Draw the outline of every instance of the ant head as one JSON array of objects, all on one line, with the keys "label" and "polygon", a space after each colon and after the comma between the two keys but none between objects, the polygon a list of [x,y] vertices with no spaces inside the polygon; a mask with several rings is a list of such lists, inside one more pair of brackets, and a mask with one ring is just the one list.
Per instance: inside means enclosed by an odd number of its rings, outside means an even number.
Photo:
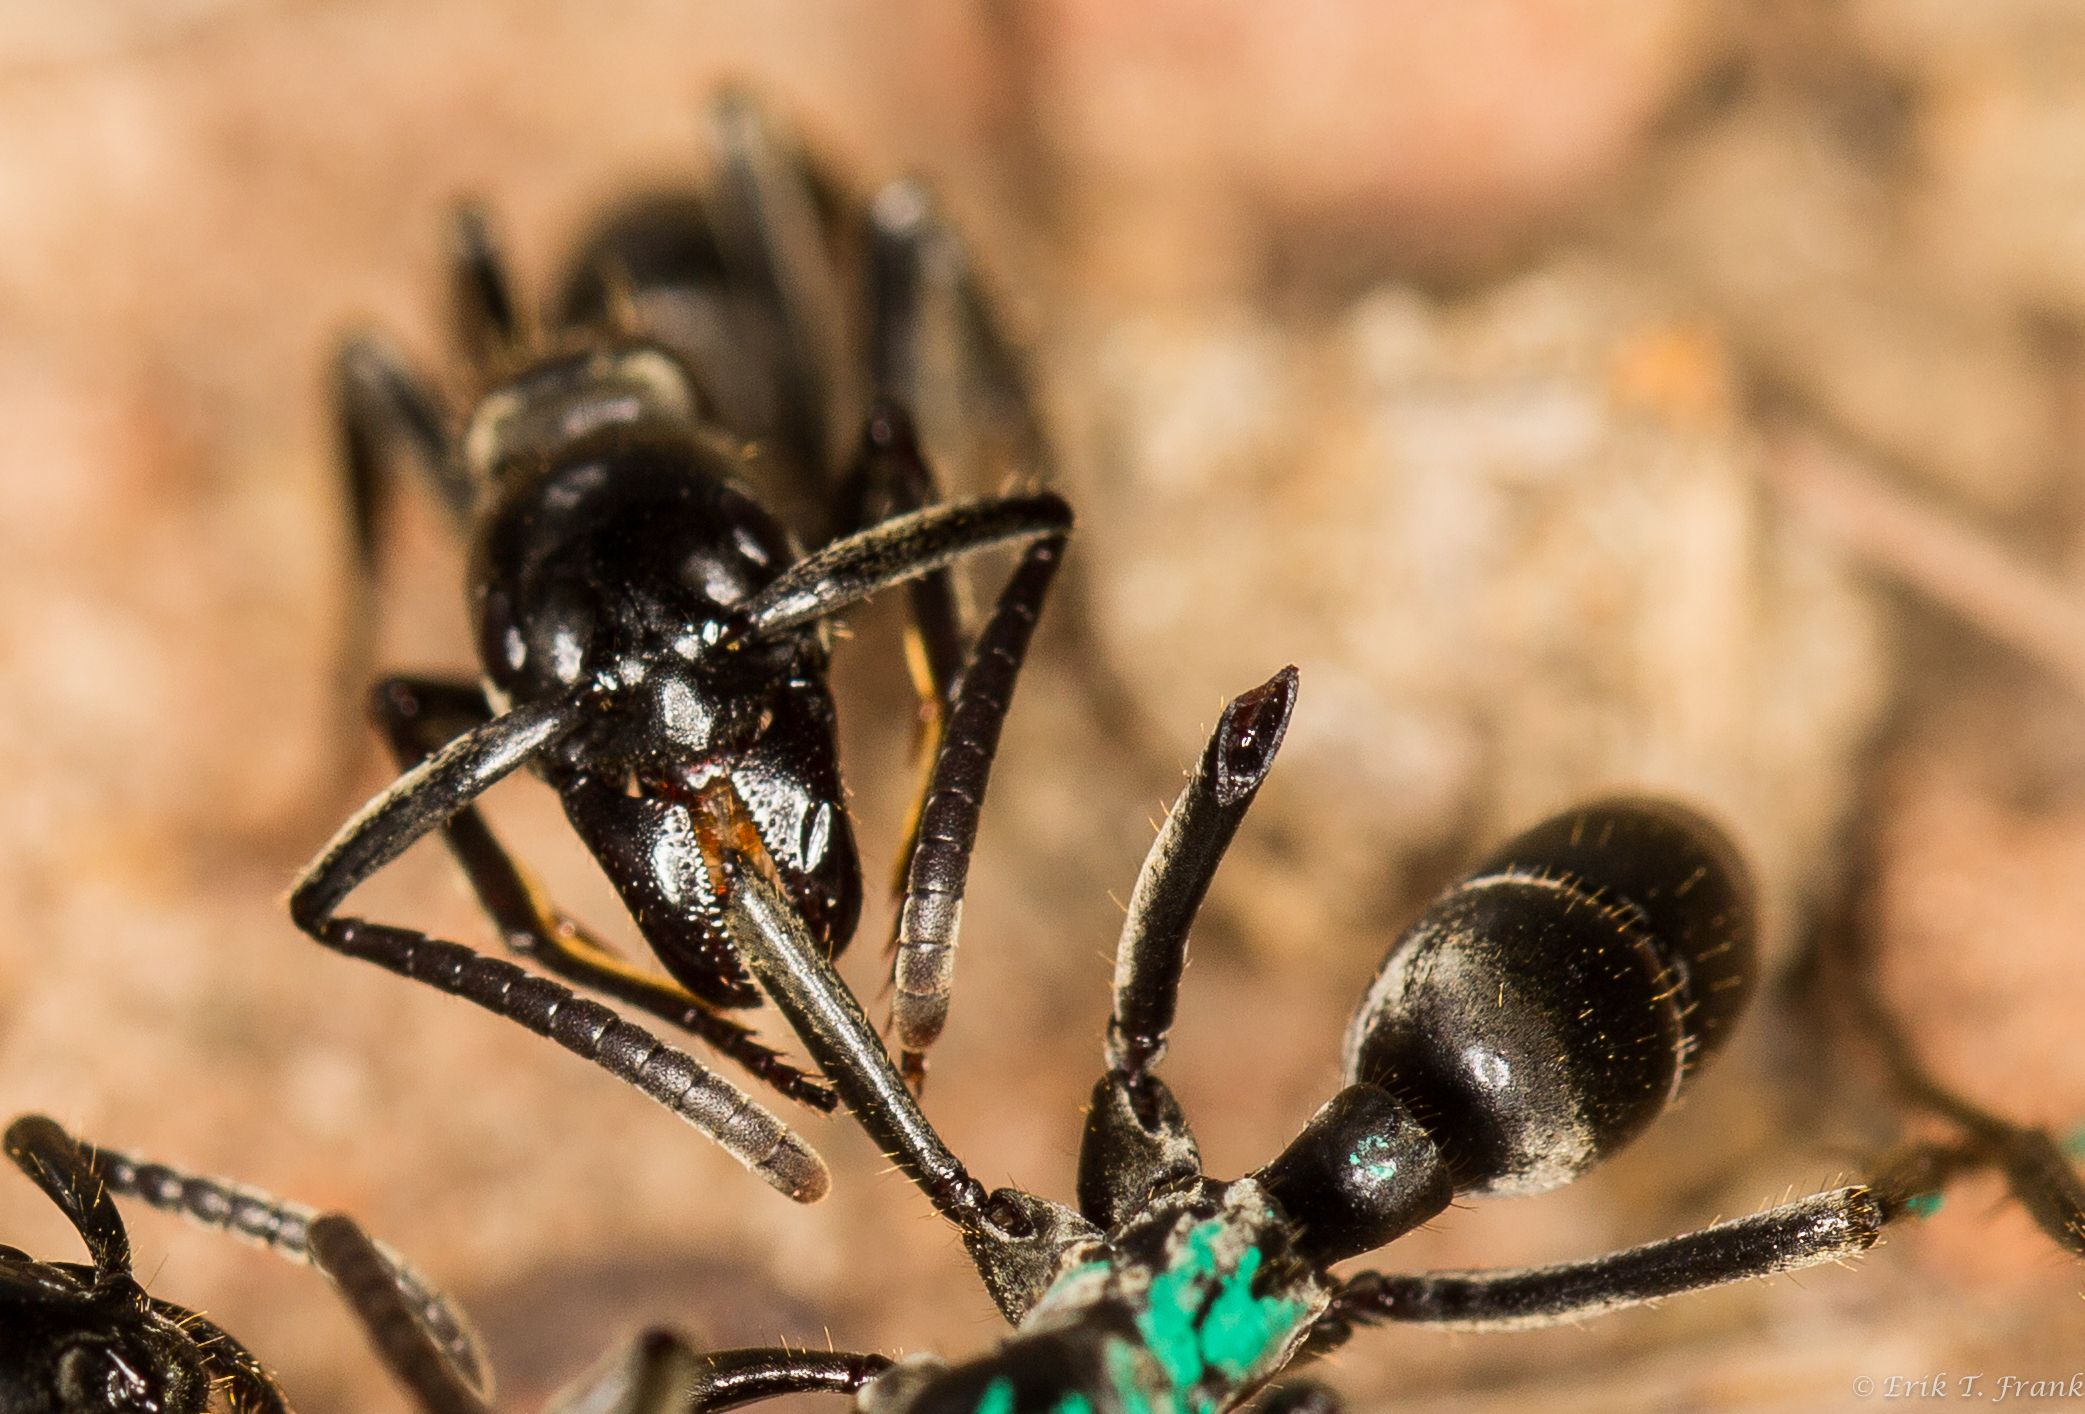
[{"label": "ant head", "polygon": [[1752,987],[1754,918],[1747,876],[1730,842],[1702,817],[1666,802],[1622,798],[1556,816],[1515,838],[1429,908],[1393,948],[1349,1028],[1346,1076],[1394,1095],[1437,1144],[1458,1193],[1533,1193],[1565,1183],[1634,1137],[1674,1099],[1688,1076],[1727,1036]]},{"label": "ant head", "polygon": [[42,1116],[24,1116],[7,1127],[5,1154],[39,1186],[74,1226],[93,1257],[93,1265],[38,1263],[11,1248],[0,1248],[0,1408],[25,1414],[88,1414],[198,1414],[208,1407],[213,1382],[207,1359],[176,1322],[147,1297],[133,1276],[127,1230],[87,1153],[58,1125]]},{"label": "ant head", "polygon": [[107,1293],[96,1295],[62,1280],[75,1268],[44,1265],[27,1272],[14,1272],[12,1263],[0,1259],[0,1406],[14,1414],[200,1414],[210,1407],[214,1379],[207,1361],[171,1318],[144,1304],[141,1297],[126,1301]]}]

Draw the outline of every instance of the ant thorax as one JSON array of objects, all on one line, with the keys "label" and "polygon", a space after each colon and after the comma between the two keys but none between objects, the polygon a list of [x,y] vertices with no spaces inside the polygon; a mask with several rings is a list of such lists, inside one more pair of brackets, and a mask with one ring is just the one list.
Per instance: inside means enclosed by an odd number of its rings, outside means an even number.
[{"label": "ant thorax", "polygon": [[1057,1278],[998,1352],[924,1381],[913,1398],[890,1406],[930,1414],[999,1414],[1051,1407],[1052,1391],[1062,1391],[1055,1407],[1073,1411],[1225,1408],[1288,1364],[1330,1301],[1333,1289],[1323,1273],[1290,1250],[1288,1217],[1260,1181],[1246,1178],[1226,1183],[1204,1180],[1157,1196],[1102,1244],[1072,1248]]}]

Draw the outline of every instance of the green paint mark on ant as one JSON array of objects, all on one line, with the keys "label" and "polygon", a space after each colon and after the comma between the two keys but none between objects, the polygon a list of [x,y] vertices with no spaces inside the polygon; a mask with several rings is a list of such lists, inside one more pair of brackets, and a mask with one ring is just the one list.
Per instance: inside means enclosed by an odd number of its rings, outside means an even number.
[{"label": "green paint mark on ant", "polygon": [[1380,1157],[1391,1147],[1386,1137],[1379,1135],[1370,1135],[1362,1139],[1348,1157],[1349,1164],[1360,1170],[1369,1181],[1378,1183],[1386,1182],[1395,1176],[1398,1167],[1395,1158]]}]

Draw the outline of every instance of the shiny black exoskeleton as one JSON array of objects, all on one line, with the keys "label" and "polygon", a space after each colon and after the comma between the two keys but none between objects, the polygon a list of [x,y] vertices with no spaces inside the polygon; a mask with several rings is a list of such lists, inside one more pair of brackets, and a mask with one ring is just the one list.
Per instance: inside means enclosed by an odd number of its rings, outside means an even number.
[{"label": "shiny black exoskeleton", "polygon": [[[327,946],[443,988],[551,1037],[675,1109],[785,1194],[807,1201],[826,1191],[826,1170],[811,1149],[734,1086],[601,1003],[460,945],[337,912],[349,892],[423,834],[441,829],[506,945],[567,978],[695,1034],[789,1097],[829,1110],[834,1097],[723,1013],[759,1002],[727,927],[726,855],[754,852],[828,957],[848,944],[860,916],[862,875],[837,761],[834,705],[826,684],[830,615],[885,587],[910,581],[926,703],[939,728],[939,756],[921,805],[900,957],[933,962],[898,978],[901,1024],[925,993],[945,1009],[961,867],[1012,686],[1071,524],[1067,506],[1050,493],[941,504],[906,406],[944,386],[927,372],[927,326],[938,311],[973,355],[967,380],[1016,406],[1014,443],[1033,445],[1005,351],[922,193],[900,183],[858,208],[835,202],[825,177],[735,97],[716,109],[718,172],[688,202],[632,206],[590,240],[546,334],[523,316],[481,222],[467,214],[458,228],[456,290],[480,385],[461,420],[376,339],[351,341],[337,367],[343,443],[363,561],[373,564],[379,511],[395,455],[417,462],[466,539],[481,683],[394,677],[377,689],[374,711],[405,774],[340,832],[292,890],[296,923]],[[557,789],[572,824],[612,881],[668,977],[630,966],[550,904],[478,816],[475,797],[523,766]],[[971,642],[946,573],[951,563],[1004,544],[1024,557]],[[808,557],[755,493],[818,492],[839,533]],[[859,317],[841,293],[859,282]]]}]

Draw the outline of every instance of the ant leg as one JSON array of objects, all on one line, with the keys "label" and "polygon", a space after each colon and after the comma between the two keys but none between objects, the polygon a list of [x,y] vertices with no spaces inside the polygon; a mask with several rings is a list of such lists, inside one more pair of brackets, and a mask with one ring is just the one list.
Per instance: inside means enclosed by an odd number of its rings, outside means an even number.
[{"label": "ant leg", "polygon": [[[1024,476],[1047,475],[1052,463],[1018,354],[997,321],[962,238],[940,216],[926,187],[914,179],[900,179],[883,186],[869,203],[869,356],[877,394],[918,410],[923,421],[935,432],[960,427],[968,433],[955,457],[964,484],[988,484],[1009,470]],[[934,357],[949,345],[953,360]]]},{"label": "ant leg", "polygon": [[[941,501],[940,488],[921,451],[912,419],[901,401],[880,398],[870,411],[857,457],[841,488],[841,519],[851,529],[867,528],[896,515],[918,511]],[[937,728],[944,723],[964,656],[965,614],[955,583],[944,568],[917,577],[909,587],[915,685]]]},{"label": "ant leg", "polygon": [[[251,1241],[290,1261],[310,1265],[309,1228],[316,1211],[245,1186],[197,1175],[75,1140],[110,1194],[138,1199],[154,1209],[176,1215],[200,1226]],[[475,1386],[486,1388],[486,1364],[475,1333],[448,1299],[392,1249],[378,1242],[377,1248],[392,1269],[401,1293],[412,1305],[418,1319]]]},{"label": "ant leg", "polygon": [[902,1069],[915,1088],[924,1082],[924,1053],[942,1031],[949,1004],[962,901],[990,770],[1017,679],[1047,592],[1061,562],[1063,538],[1051,537],[1029,547],[979,634],[957,683],[944,736],[921,800],[892,961],[894,1029],[902,1049]]},{"label": "ant leg", "polygon": [[483,1383],[467,1378],[423,1322],[415,1295],[401,1283],[392,1262],[354,1220],[337,1213],[312,1218],[307,1235],[312,1263],[332,1281],[363,1328],[384,1366],[414,1397],[425,1414],[491,1414]]},{"label": "ant leg", "polygon": [[722,94],[710,109],[710,131],[716,162],[712,217],[727,274],[773,309],[783,335],[784,361],[778,429],[813,494],[828,491],[827,478],[845,455],[840,439],[860,418],[861,391],[853,385],[846,307],[819,196],[821,180],[803,149],[774,131],[757,102],[741,91]]},{"label": "ant leg", "polygon": [[1851,1258],[1873,1245],[1886,1224],[1915,1210],[1897,1196],[1876,1188],[1857,1186],[1824,1192],[1750,1216],[1586,1261],[1531,1269],[1392,1275],[1364,1271],[1343,1283],[1311,1336],[1310,1351],[1317,1354],[1343,1343],[1355,1325],[1395,1321],[1420,1322],[1473,1330],[1525,1329],[1564,1323],[1687,1292]]},{"label": "ant leg", "polygon": [[[933,1129],[850,991],[805,926],[756,861],[731,848],[721,862],[729,884],[725,919],[742,956],[865,1131],[958,1230],[981,1278],[1003,1313],[1016,1322],[1042,1295],[1071,1251],[1100,1239],[1099,1231],[1071,1211],[1018,1190],[1001,1189],[988,1194]],[[729,808],[744,813],[735,797],[727,797]]]},{"label": "ant leg", "polygon": [[[347,588],[344,633],[334,670],[340,690],[334,701],[348,704],[370,676],[375,655],[376,589],[382,524],[394,483],[393,462],[399,456],[412,463],[459,527],[467,521],[477,492],[454,454],[448,431],[448,414],[437,393],[410,368],[388,339],[367,332],[348,339],[334,355],[331,395],[346,489],[354,561]],[[344,777],[352,767],[359,739],[345,713],[334,738],[343,744],[333,771]]]},{"label": "ant leg", "polygon": [[459,341],[467,358],[479,369],[495,369],[512,360],[528,343],[528,329],[513,290],[513,284],[483,208],[467,204],[454,213],[451,230],[451,291]]},{"label": "ant leg", "polygon": [[523,705],[464,734],[413,768],[348,823],[293,887],[289,908],[298,928],[329,948],[456,995],[542,1034],[636,1087],[708,1135],[769,1184],[797,1201],[816,1201],[829,1188],[829,1176],[819,1156],[763,1108],[698,1062],[598,1003],[577,996],[568,988],[457,944],[407,929],[335,914],[340,904],[360,882],[568,732],[587,699],[582,691],[548,703]]},{"label": "ant leg", "polygon": [[1270,769],[1295,705],[1298,675],[1291,666],[1227,704],[1189,781],[1174,803],[1147,854],[1133,891],[1116,956],[1113,1011],[1108,1027],[1107,1070],[1094,1089],[1079,1158],[1078,1188],[1081,1210],[1103,1228],[1111,1228],[1143,1207],[1155,1189],[1201,1173],[1199,1149],[1175,1097],[1151,1070],[1163,1056],[1187,955],[1189,930],[1231,839]]},{"label": "ant leg", "polygon": [[769,1399],[804,1393],[856,1394],[892,1364],[880,1355],[800,1351],[783,1348],[752,1348],[699,1353],[673,1331],[653,1330],[641,1335],[611,1360],[609,1370],[586,1381],[552,1405],[553,1411],[597,1411],[601,1414],[708,1414]]},{"label": "ant leg", "polygon": [[374,569],[378,531],[389,479],[385,466],[394,453],[405,452],[456,522],[466,522],[476,498],[476,488],[457,461],[448,431],[449,415],[438,394],[411,368],[387,338],[367,331],[347,340],[335,355],[332,376],[332,397],[349,492],[357,554],[366,573]]},{"label": "ant leg", "polygon": [[[1934,1195],[1948,1177],[1967,1169],[1991,1167],[2002,1173],[2015,1199],[2052,1241],[2074,1256],[2085,1258],[2085,1186],[2057,1140],[2048,1131],[2016,1123],[1985,1108],[1942,1083],[1928,1069],[1882,997],[1876,981],[1869,948],[1857,943],[1841,964],[1848,975],[1842,993],[1860,1031],[1878,1051],[1893,1086],[1907,1103],[1952,1124],[1962,1137],[1954,1146],[1929,1145],[1916,1148],[1896,1167],[1917,1190]],[[1914,1176],[1922,1165],[1929,1171],[1923,1183]]]},{"label": "ant leg", "polygon": [[[475,806],[467,806],[446,823],[444,837],[479,901],[509,949],[538,960],[552,973],[643,1011],[693,1035],[787,1097],[827,1113],[838,1101],[829,1087],[807,1075],[757,1039],[752,1031],[716,1011],[717,1000],[700,998],[669,979],[635,968],[552,904],[492,832]],[[398,676],[378,685],[371,708],[400,768],[408,771],[459,733],[478,727],[493,716],[481,690],[472,685]]]},{"label": "ant leg", "polygon": [[964,558],[1001,545],[1067,537],[1073,524],[1069,506],[1055,493],[1041,493],[938,505],[886,520],[837,540],[790,567],[737,608],[724,641],[767,636],[820,619],[893,585],[915,579]]}]

